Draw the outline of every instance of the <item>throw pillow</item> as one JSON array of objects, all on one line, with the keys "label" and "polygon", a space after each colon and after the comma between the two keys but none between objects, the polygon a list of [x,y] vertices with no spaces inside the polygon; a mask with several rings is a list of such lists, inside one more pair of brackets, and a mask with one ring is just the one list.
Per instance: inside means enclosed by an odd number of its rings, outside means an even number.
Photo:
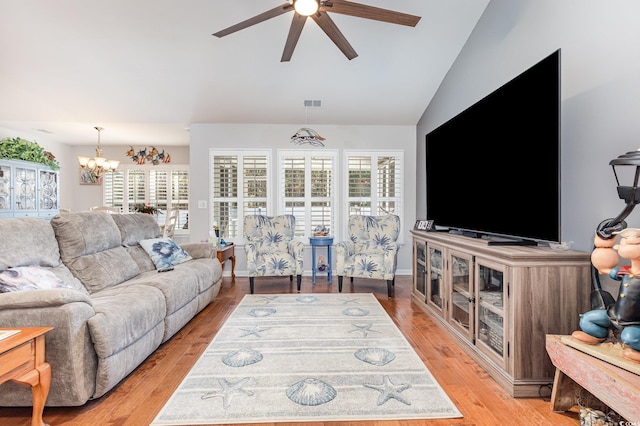
[{"label": "throw pillow", "polygon": [[150,257],[158,270],[176,265],[192,259],[190,255],[169,238],[155,238],[140,241],[140,244]]},{"label": "throw pillow", "polygon": [[36,266],[25,266],[23,267],[15,267],[0,271],[0,293],[5,293],[19,291],[43,289],[62,288],[74,288],[58,277],[49,269]]}]

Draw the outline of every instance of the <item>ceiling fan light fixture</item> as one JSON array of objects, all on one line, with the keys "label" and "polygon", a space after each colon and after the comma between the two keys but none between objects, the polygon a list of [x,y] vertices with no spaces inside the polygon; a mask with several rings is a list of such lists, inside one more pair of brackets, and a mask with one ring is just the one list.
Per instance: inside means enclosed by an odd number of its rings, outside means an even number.
[{"label": "ceiling fan light fixture", "polygon": [[312,15],[318,11],[319,5],[316,0],[294,0],[294,8],[297,13],[303,16],[308,16]]}]

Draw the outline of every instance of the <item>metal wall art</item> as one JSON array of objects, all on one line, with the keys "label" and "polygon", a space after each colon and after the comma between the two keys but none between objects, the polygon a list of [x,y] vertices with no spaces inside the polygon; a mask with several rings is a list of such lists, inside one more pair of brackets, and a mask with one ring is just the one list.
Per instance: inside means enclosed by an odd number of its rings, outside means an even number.
[{"label": "metal wall art", "polygon": [[170,163],[170,157],[169,153],[166,153],[164,149],[160,153],[157,148],[153,146],[145,148],[136,152],[134,148],[130,145],[130,149],[126,151],[127,156],[132,157],[132,161],[137,164],[141,165],[149,162],[154,165],[158,165],[162,162],[163,163]]},{"label": "metal wall art", "polygon": [[321,136],[314,130],[310,128],[300,128],[291,138],[291,142],[299,145],[302,144],[309,144],[313,146],[320,146],[324,147],[324,142],[325,138]]}]

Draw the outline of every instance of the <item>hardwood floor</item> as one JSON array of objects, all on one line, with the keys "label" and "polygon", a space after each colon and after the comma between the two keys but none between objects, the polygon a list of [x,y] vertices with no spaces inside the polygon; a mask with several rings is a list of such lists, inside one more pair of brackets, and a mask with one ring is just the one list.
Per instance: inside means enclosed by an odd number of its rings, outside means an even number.
[{"label": "hardwood floor", "polygon": [[[353,286],[346,279],[342,292],[355,292],[374,293],[442,387],[463,414],[464,418],[427,421],[329,422],[303,423],[307,426],[336,424],[387,426],[428,424],[433,425],[579,425],[578,412],[555,413],[551,411],[549,401],[550,389],[544,389],[545,396],[538,398],[512,398],[483,370],[446,336],[440,328],[411,301],[411,276],[398,276],[396,282],[394,299],[388,299],[386,295],[386,283],[382,281],[356,279]],[[44,413],[44,421],[51,425],[147,425],[151,422],[207,346],[220,327],[249,289],[248,278],[237,277],[234,283],[226,276],[218,297],[168,342],[161,347],[125,380],[105,396],[80,407],[46,407]],[[31,424],[31,408],[0,408],[0,426],[26,426]],[[256,278],[256,293],[296,293],[295,280],[291,283],[286,279]],[[326,276],[319,276],[314,287],[310,277],[303,277],[301,293],[338,292],[337,277],[331,286],[326,281]]]}]

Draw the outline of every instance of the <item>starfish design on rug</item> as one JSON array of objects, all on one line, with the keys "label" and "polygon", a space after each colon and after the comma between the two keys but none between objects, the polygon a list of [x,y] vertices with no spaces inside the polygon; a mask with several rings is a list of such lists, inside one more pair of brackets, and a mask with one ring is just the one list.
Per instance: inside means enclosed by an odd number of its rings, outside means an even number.
[{"label": "starfish design on rug", "polygon": [[257,326],[257,325],[251,328],[240,328],[243,332],[240,337],[245,337],[253,335],[259,338],[263,337],[262,336],[262,332],[266,331],[271,329],[271,327],[265,327]]},{"label": "starfish design on rug", "polygon": [[253,396],[255,392],[243,389],[243,386],[249,382],[251,378],[247,377],[235,382],[230,382],[223,378],[219,378],[218,382],[221,388],[207,393],[201,396],[201,399],[208,399],[217,397],[222,398],[224,410],[225,409],[229,408],[231,404],[231,400],[236,396],[241,395]]},{"label": "starfish design on rug", "polygon": [[411,402],[406,398],[399,394],[412,386],[409,384],[395,385],[388,376],[384,376],[382,385],[363,384],[365,385],[363,386],[376,390],[381,393],[377,401],[377,405],[380,406],[384,404],[392,398],[397,400],[407,405],[411,405]]},{"label": "starfish design on rug", "polygon": [[269,304],[274,301],[279,297],[277,296],[263,296],[260,301],[264,303],[265,304]]},{"label": "starfish design on rug", "polygon": [[352,324],[352,326],[356,328],[354,330],[350,330],[349,333],[357,332],[361,333],[362,337],[368,337],[369,332],[370,333],[380,333],[380,331],[374,330],[372,330],[372,328],[373,324],[369,323],[369,324],[362,325]]}]

